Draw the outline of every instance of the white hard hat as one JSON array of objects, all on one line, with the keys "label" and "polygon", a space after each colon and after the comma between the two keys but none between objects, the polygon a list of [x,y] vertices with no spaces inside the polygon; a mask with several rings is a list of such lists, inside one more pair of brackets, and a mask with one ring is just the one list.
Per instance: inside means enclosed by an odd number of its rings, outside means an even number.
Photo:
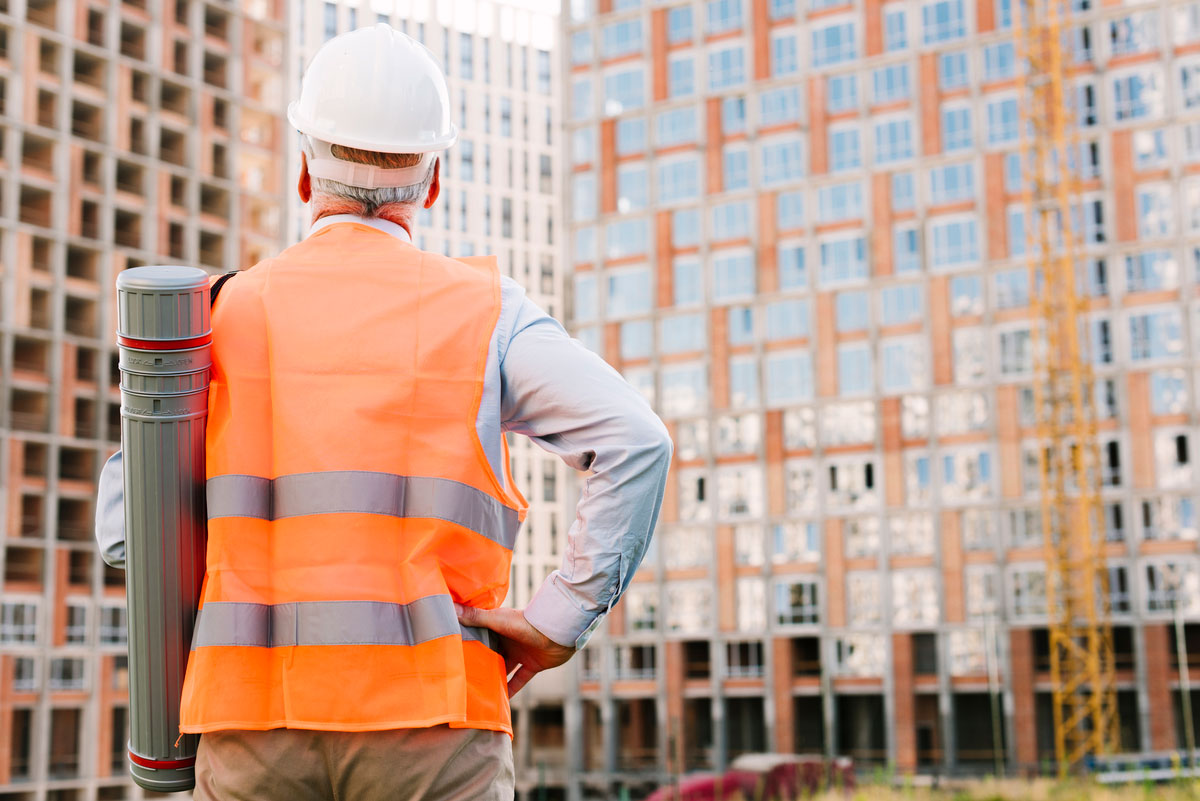
[{"label": "white hard hat", "polygon": [[322,142],[376,152],[399,153],[431,153],[451,147],[457,139],[457,130],[450,120],[450,104],[445,77],[430,51],[417,41],[382,22],[335,37],[319,48],[304,74],[299,99],[289,104],[287,117],[298,131]]}]

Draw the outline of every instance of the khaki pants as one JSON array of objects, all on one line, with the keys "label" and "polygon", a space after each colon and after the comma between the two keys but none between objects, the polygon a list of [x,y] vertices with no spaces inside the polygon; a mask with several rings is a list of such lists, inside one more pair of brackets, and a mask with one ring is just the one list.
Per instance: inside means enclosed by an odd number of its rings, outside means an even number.
[{"label": "khaki pants", "polygon": [[503,732],[469,729],[452,729],[444,725],[425,729],[408,729],[355,733],[278,729],[267,731],[223,731],[202,735],[197,753],[195,801],[374,801],[381,798],[390,801],[512,801],[514,794],[514,771],[511,738]]}]

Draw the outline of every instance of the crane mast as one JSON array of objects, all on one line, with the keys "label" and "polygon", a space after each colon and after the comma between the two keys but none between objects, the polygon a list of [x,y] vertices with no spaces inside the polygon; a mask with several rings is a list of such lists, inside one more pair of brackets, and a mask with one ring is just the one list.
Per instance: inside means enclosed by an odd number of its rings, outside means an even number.
[{"label": "crane mast", "polygon": [[1079,246],[1073,229],[1077,213],[1082,221],[1077,185],[1080,150],[1071,117],[1072,102],[1062,44],[1066,13],[1061,0],[1020,0],[1017,10],[1019,71],[1023,192],[1032,313],[1033,395],[1040,474],[1041,527],[1046,568],[1045,585],[1049,630],[1055,751],[1060,775],[1080,770],[1086,758],[1114,751],[1119,742],[1108,572],[1105,557],[1105,523],[1100,491],[1103,481],[1094,404],[1094,379],[1089,356],[1088,300],[1077,283]]}]

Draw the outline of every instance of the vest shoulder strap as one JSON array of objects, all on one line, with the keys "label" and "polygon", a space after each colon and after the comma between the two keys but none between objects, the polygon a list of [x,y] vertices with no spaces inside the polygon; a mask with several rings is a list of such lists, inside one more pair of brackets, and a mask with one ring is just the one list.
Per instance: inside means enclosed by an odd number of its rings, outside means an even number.
[{"label": "vest shoulder strap", "polygon": [[214,282],[210,289],[210,307],[215,304],[221,289],[226,282],[239,272],[235,270],[224,274]]}]

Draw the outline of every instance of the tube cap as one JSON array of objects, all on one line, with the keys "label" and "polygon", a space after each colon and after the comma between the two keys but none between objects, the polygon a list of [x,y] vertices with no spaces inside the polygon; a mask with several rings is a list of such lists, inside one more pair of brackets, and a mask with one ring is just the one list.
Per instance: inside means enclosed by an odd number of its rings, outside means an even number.
[{"label": "tube cap", "polygon": [[148,341],[190,340],[208,336],[211,332],[209,314],[209,275],[198,268],[179,266],[158,265],[133,268],[119,273],[116,283],[118,295],[118,335],[124,338]]}]

